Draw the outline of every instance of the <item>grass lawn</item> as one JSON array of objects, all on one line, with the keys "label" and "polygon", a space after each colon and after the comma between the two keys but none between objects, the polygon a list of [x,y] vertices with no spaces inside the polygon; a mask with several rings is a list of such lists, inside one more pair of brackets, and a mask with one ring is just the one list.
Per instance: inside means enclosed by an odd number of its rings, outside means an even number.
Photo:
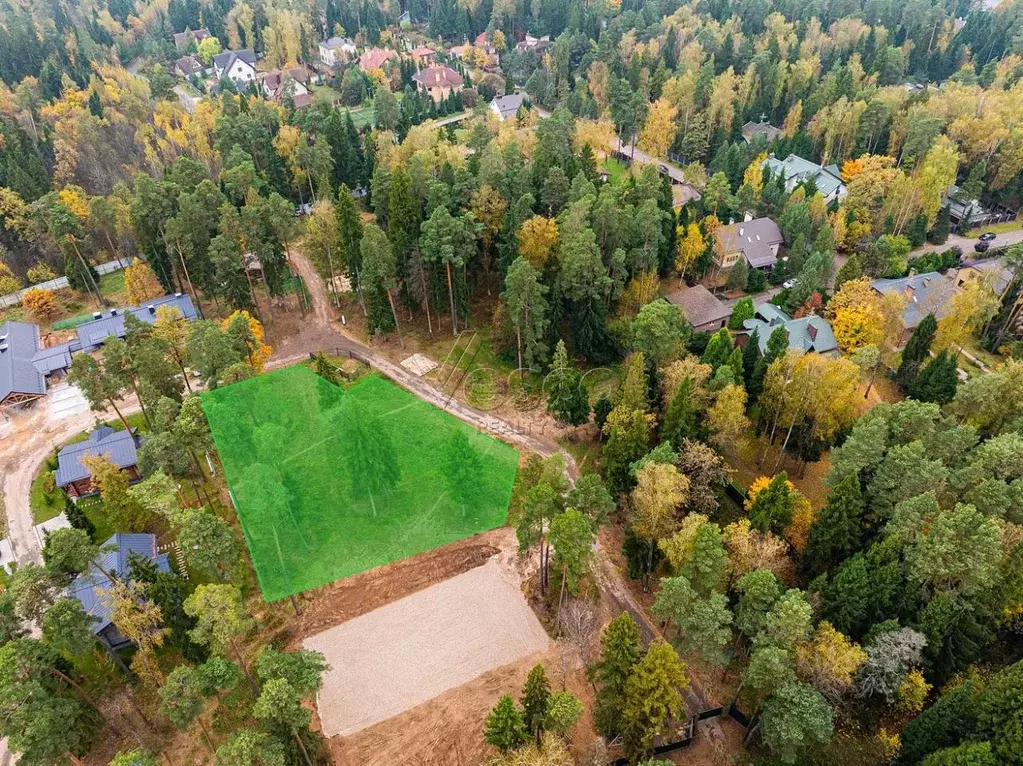
[{"label": "grass lawn", "polygon": [[628,173],[628,168],[620,161],[612,157],[607,157],[604,162],[604,170],[608,173],[609,179],[612,183],[617,183],[622,176]]},{"label": "grass lawn", "polygon": [[89,520],[92,522],[96,529],[94,536],[94,540],[101,544],[110,538],[116,531],[105,509],[103,501],[98,497],[86,498],[80,501],[80,506]]},{"label": "grass lawn", "polygon": [[44,486],[48,476],[52,478],[53,474],[44,464],[42,471],[35,478],[32,483],[30,493],[30,506],[35,524],[54,518],[62,512],[64,507],[63,493],[57,489],[47,494]]},{"label": "grass lawn", "polygon": [[[1017,230],[1023,227],[1023,218],[1017,218],[1016,220],[1007,222],[980,227],[970,230],[966,236],[971,237],[977,237],[986,232],[1003,233]],[[997,246],[997,240],[992,244]]]},{"label": "grass lawn", "polygon": [[325,381],[301,364],[201,394],[202,400],[265,599],[272,601],[502,525],[505,519],[519,460],[518,452],[377,376],[366,377],[345,391]]},{"label": "grass lawn", "polygon": [[375,110],[371,103],[368,105],[353,109],[348,110],[352,118],[354,124],[357,129],[361,129],[365,127],[369,127],[373,125],[375,121]]}]

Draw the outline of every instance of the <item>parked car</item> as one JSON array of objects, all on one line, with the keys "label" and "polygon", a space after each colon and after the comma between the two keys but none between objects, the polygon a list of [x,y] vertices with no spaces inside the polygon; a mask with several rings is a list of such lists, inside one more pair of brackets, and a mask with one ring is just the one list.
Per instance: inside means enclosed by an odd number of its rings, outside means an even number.
[{"label": "parked car", "polygon": [[788,290],[794,287],[796,283],[796,279],[789,279],[782,283],[782,288]]},{"label": "parked car", "polygon": [[979,253],[986,252],[990,247],[990,242],[983,240],[977,242],[974,246],[974,250]]},{"label": "parked car", "polygon": [[299,205],[295,209],[295,216],[299,217],[311,214],[313,206],[309,203],[304,203]]},{"label": "parked car", "polygon": [[980,242],[990,242],[996,238],[996,234],[993,232],[986,232],[979,237]]}]

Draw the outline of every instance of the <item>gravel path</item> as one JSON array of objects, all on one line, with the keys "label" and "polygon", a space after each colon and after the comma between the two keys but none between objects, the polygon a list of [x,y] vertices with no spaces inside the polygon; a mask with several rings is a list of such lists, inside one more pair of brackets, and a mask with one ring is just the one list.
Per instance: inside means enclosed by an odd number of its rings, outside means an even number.
[{"label": "gravel path", "polygon": [[489,671],[548,648],[548,636],[525,600],[514,573],[493,559],[486,564],[384,606],[303,641],[304,648],[323,653],[330,667],[317,700],[324,736],[349,735],[412,708]]}]

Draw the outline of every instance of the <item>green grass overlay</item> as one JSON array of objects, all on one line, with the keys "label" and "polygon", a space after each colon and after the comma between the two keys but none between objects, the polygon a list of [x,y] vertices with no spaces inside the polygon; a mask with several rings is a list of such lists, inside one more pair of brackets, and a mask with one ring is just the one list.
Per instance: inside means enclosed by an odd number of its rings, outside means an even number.
[{"label": "green grass overlay", "polygon": [[[517,451],[377,376],[371,376],[343,391],[303,366],[293,366],[201,394],[201,398],[237,509],[265,600],[274,601],[504,524],[518,465]],[[450,470],[453,438],[459,431],[466,436],[480,467],[466,481]]]}]

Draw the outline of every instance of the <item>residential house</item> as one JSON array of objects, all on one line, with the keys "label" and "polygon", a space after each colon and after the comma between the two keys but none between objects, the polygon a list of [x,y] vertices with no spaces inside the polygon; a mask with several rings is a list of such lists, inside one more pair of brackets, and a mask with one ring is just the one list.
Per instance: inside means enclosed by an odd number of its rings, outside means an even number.
[{"label": "residential house", "polygon": [[526,34],[523,40],[519,41],[516,45],[516,49],[520,51],[532,51],[540,55],[552,45],[550,37],[546,35],[539,38]]},{"label": "residential house", "polygon": [[767,345],[771,335],[778,327],[783,327],[788,335],[788,348],[805,352],[812,352],[824,355],[833,355],[837,353],[837,342],[831,327],[823,318],[815,315],[809,315],[799,318],[792,318],[785,312],[773,304],[764,302],[756,307],[754,317],[743,322],[747,342],[754,331],[758,332],[758,343],[762,353],[767,353]]},{"label": "residential house", "polygon": [[425,46],[420,46],[411,51],[411,55],[418,65],[423,66],[430,66],[434,64],[436,60],[437,52],[430,48]]},{"label": "residential house", "polygon": [[130,313],[135,319],[148,324],[155,324],[157,307],[166,306],[176,308],[184,319],[192,321],[198,318],[198,314],[192,302],[191,297],[185,294],[177,293],[172,296],[166,296],[147,302],[146,306],[118,308],[103,312],[94,312],[93,319],[76,327],[77,346],[71,350],[95,351],[111,336],[122,338],[126,335],[125,318]]},{"label": "residential house", "polygon": [[394,50],[375,47],[365,51],[359,58],[358,63],[360,70],[367,73],[373,70],[382,68],[386,62],[396,58],[397,54]]},{"label": "residential house", "polygon": [[213,57],[214,72],[218,81],[227,78],[231,80],[238,91],[244,91],[256,78],[256,56],[252,51],[247,49],[238,51],[225,51]]},{"label": "residential house", "polygon": [[720,227],[714,232],[714,243],[713,262],[719,269],[730,269],[741,257],[745,258],[749,266],[756,269],[765,269],[773,267],[777,260],[779,249],[784,240],[778,225],[770,218],[760,218]]},{"label": "residential house", "polygon": [[65,490],[71,498],[76,499],[98,493],[93,486],[91,473],[82,461],[86,457],[105,456],[116,466],[126,473],[130,481],[136,481],[141,478],[137,466],[137,449],[142,440],[133,431],[116,431],[109,426],[100,426],[91,432],[85,441],[67,445],[57,453],[58,465],[56,473],[56,484]]},{"label": "residential house", "polygon": [[190,55],[186,55],[176,60],[174,64],[174,71],[181,77],[187,79],[193,76],[203,76],[207,71],[205,66],[199,58]]},{"label": "residential house", "polygon": [[8,406],[26,403],[45,396],[46,390],[45,376],[33,365],[33,360],[41,348],[38,325],[29,323],[10,321],[0,325],[0,408]]},{"label": "residential house", "polygon": [[121,633],[112,620],[113,608],[106,593],[111,587],[110,575],[122,580],[128,579],[130,572],[130,560],[132,556],[139,556],[153,563],[158,572],[171,572],[168,554],[158,552],[155,534],[139,534],[116,533],[101,546],[101,553],[86,572],[79,574],[68,588],[68,595],[81,603],[85,612],[93,617],[94,623],[92,627],[95,634],[108,648],[115,650],[131,645],[131,641]]},{"label": "residential house", "polygon": [[334,66],[351,60],[356,56],[357,52],[356,45],[350,38],[346,37],[335,36],[319,43],[319,60],[328,66]]},{"label": "residential house", "polygon": [[526,94],[517,93],[515,94],[497,96],[491,102],[489,107],[491,112],[501,121],[508,119],[515,118],[520,108],[528,97]]},{"label": "residential house", "polygon": [[447,66],[432,66],[417,72],[413,77],[417,84],[420,91],[428,95],[436,102],[440,102],[448,98],[451,93],[461,91],[464,85],[464,79],[459,73]]},{"label": "residential house", "polygon": [[196,47],[203,40],[212,36],[208,29],[202,28],[194,31],[187,29],[183,32],[173,34],[173,38],[175,49],[179,52],[187,51],[193,43]]},{"label": "residential house", "polygon": [[488,41],[486,32],[481,32],[475,39],[474,46],[478,49],[483,51],[486,55],[492,59],[495,65],[499,63],[500,57],[499,51]]},{"label": "residential house", "polygon": [[948,209],[951,226],[954,230],[964,232],[972,228],[1000,222],[1015,220],[1016,213],[1005,208],[991,210],[982,205],[979,200],[970,198],[968,194],[957,185],[953,184],[948,189],[942,202],[942,207]]},{"label": "residential house", "polygon": [[1005,265],[1001,259],[997,258],[968,259],[949,270],[948,277],[952,279],[957,290],[972,282],[984,279],[997,295],[1001,296],[1010,287],[1015,275],[1014,269]]},{"label": "residential house", "polygon": [[781,135],[781,130],[763,121],[755,123],[751,121],[746,123],[742,127],[742,134],[747,144],[752,144],[754,141],[762,139],[765,143],[769,143]]},{"label": "residential house", "polygon": [[687,320],[696,332],[713,332],[725,327],[731,314],[731,309],[710,292],[707,288],[698,284],[691,287],[684,287],[667,295],[666,299],[671,303],[680,307],[683,311]]},{"label": "residential house", "polygon": [[837,165],[824,166],[791,154],[783,160],[778,160],[772,153],[764,163],[770,169],[773,176],[782,175],[785,179],[785,185],[786,191],[790,192],[798,185],[812,179],[827,203],[843,199],[847,193],[847,188],[842,180]]},{"label": "residential house", "polygon": [[955,285],[952,279],[947,278],[936,272],[929,272],[895,279],[878,279],[871,282],[872,289],[883,295],[893,293],[901,294],[906,302],[903,318],[904,333],[899,342],[907,340],[910,333],[924,317],[933,313],[938,320],[944,317],[949,309],[949,301],[955,290]]},{"label": "residential house", "polygon": [[296,109],[306,106],[312,102],[308,87],[309,77],[306,67],[300,66],[285,70],[276,70],[258,74],[257,78],[263,97],[281,104],[289,95]]}]

